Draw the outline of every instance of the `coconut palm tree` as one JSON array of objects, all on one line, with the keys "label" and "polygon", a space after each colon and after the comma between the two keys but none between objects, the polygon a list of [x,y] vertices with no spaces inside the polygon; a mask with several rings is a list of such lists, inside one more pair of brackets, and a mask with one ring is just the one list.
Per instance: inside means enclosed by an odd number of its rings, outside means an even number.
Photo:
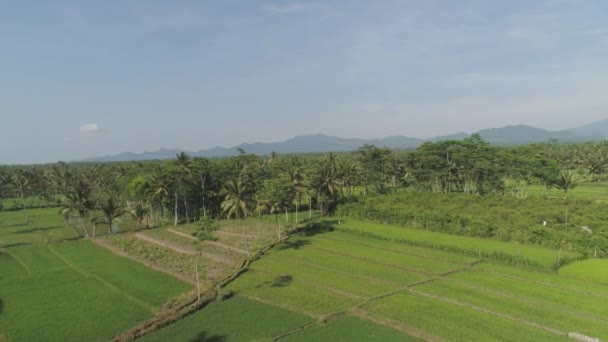
[{"label": "coconut palm tree", "polygon": [[107,194],[105,199],[104,199],[99,203],[98,208],[102,212],[104,219],[110,228],[110,233],[113,234],[114,232],[113,224],[116,219],[123,215],[126,211],[124,204],[118,199],[116,195],[112,194]]},{"label": "coconut palm tree", "polygon": [[175,212],[174,225],[177,225],[178,221],[178,191],[182,193],[183,198],[186,221],[189,222],[188,204],[186,195],[185,186],[190,182],[192,174],[192,162],[191,157],[187,154],[183,152],[176,154],[176,158],[174,161],[174,178],[175,186],[174,190],[175,206]]},{"label": "coconut palm tree", "polygon": [[298,216],[299,208],[300,204],[307,194],[307,182],[306,178],[305,167],[301,161],[298,157],[295,156],[290,159],[284,174],[285,174],[287,182],[287,190],[292,201],[295,201],[295,210],[296,208],[295,216],[296,226],[298,223]]},{"label": "coconut palm tree", "polygon": [[577,173],[570,170],[562,170],[559,176],[554,183],[553,186],[564,191],[564,198],[566,198],[568,191],[573,189],[577,187],[584,179]]},{"label": "coconut palm tree", "polygon": [[165,217],[164,216],[163,208],[168,199],[172,186],[172,182],[170,178],[165,174],[160,166],[157,166],[154,170],[149,176],[149,180],[151,196],[152,200],[156,200],[160,203],[161,216]]},{"label": "coconut palm tree", "polygon": [[135,218],[138,224],[142,225],[145,218],[146,220],[146,228],[149,228],[149,223],[148,219],[150,211],[148,206],[141,202],[142,201],[138,201],[133,204],[133,203],[127,208],[127,212],[134,218]]},{"label": "coconut palm tree", "polygon": [[322,215],[326,214],[330,208],[330,204],[337,199],[339,194],[340,184],[339,174],[338,174],[335,154],[329,153],[326,158],[319,163],[317,169],[317,173],[315,181],[318,202],[320,207],[320,211]]},{"label": "coconut palm tree", "polygon": [[[249,188],[240,176],[228,180],[225,185],[223,191],[225,195],[224,201],[221,204],[222,211],[226,216],[228,218],[234,218],[241,219],[243,224],[243,229],[245,232],[244,221],[250,213],[253,202],[252,194]],[[249,247],[246,232],[245,234],[245,241],[249,255]]]},{"label": "coconut palm tree", "polygon": [[94,208],[94,202],[92,198],[92,190],[90,185],[82,179],[77,179],[68,192],[64,196],[61,205],[60,213],[66,218],[76,216],[87,238],[89,237],[84,220],[90,210]]}]

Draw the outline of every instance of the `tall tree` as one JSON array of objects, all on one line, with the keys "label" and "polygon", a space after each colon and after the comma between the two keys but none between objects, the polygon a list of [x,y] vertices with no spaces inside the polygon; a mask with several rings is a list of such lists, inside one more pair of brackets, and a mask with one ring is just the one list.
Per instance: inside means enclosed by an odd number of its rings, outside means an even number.
[{"label": "tall tree", "polygon": [[253,205],[253,200],[252,193],[243,179],[239,177],[235,178],[232,178],[227,181],[224,187],[223,192],[225,196],[224,200],[221,205],[221,209],[227,218],[236,218],[242,220],[243,227],[247,249],[247,252],[250,253],[248,243],[247,236],[244,225],[244,221],[250,213]]},{"label": "tall tree", "polygon": [[89,236],[84,220],[90,210],[95,207],[95,203],[92,197],[92,190],[91,185],[81,178],[79,178],[71,186],[69,191],[64,196],[61,205],[61,214],[67,219],[75,216],[88,239]]},{"label": "tall tree", "polygon": [[114,234],[114,229],[113,224],[117,218],[123,215],[126,211],[125,205],[121,202],[115,194],[105,194],[103,199],[99,202],[98,209],[101,211],[106,222],[109,225],[111,234]]}]

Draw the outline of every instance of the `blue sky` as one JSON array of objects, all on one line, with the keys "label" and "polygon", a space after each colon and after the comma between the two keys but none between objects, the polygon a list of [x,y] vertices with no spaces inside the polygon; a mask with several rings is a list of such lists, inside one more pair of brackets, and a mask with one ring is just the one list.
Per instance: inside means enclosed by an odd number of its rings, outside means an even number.
[{"label": "blue sky", "polygon": [[279,141],[296,135],[320,132],[337,136],[369,138],[396,135],[423,137],[521,123],[558,130],[608,118],[608,1],[539,0],[535,1],[356,1],[152,1],[0,1],[0,164],[68,160],[116,153],[173,148],[194,150],[259,141]]}]

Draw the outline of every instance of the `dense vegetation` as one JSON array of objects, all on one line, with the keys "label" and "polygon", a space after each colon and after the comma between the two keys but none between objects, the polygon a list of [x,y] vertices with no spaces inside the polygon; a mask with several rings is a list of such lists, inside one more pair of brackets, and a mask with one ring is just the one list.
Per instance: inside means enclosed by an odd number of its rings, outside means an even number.
[{"label": "dense vegetation", "polygon": [[[362,218],[389,222],[464,235],[486,237],[581,251],[588,255],[603,256],[608,252],[603,204],[589,202],[534,199],[528,198],[530,188],[560,189],[564,195],[581,183],[604,180],[608,166],[608,142],[561,146],[555,142],[516,147],[494,147],[475,135],[461,141],[429,142],[412,151],[396,151],[367,144],[354,153],[301,156],[253,156],[242,152],[239,156],[221,159],[191,158],[182,152],[174,160],[104,164],[59,164],[38,166],[0,166],[0,208],[15,210],[28,207],[60,207],[65,219],[84,237],[119,231],[117,219],[128,215],[141,227],[197,221],[202,217],[223,217],[244,218],[254,215],[274,213],[283,225],[293,224],[314,209],[324,214],[335,213],[339,203],[347,203],[339,212]],[[580,227],[591,227],[592,233],[581,234]],[[97,225],[105,225],[108,229],[96,230]],[[289,218],[288,212],[295,212],[294,219]],[[445,196],[432,196],[427,194],[449,194]],[[389,193],[398,193],[387,197],[379,197]]]}]

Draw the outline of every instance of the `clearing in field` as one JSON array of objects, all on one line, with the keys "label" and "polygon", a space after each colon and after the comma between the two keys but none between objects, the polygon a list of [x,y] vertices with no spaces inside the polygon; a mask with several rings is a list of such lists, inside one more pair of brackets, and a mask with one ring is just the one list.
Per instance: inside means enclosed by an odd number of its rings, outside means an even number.
[{"label": "clearing in field", "polygon": [[61,241],[63,240],[77,238],[78,234],[73,229],[66,225],[57,208],[46,208],[42,209],[32,209],[13,211],[0,211],[0,248],[4,248],[35,243],[45,243],[48,241]]}]

